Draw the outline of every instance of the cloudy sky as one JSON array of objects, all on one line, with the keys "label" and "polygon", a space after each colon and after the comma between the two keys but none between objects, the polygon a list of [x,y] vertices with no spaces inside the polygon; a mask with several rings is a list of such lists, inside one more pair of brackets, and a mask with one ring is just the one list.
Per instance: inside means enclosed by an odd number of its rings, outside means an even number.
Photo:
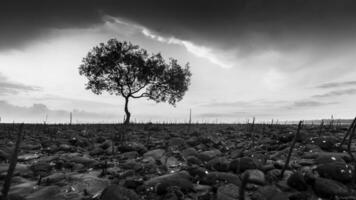
[{"label": "cloudy sky", "polygon": [[142,99],[131,101],[132,121],[187,121],[190,107],[193,113],[193,121],[243,122],[254,116],[260,121],[273,119],[286,120],[329,118],[332,114],[336,118],[354,118],[356,108],[356,1],[350,0],[174,0],[129,1],[93,0],[33,0],[29,1],[5,0],[0,7],[0,115],[3,121],[49,122],[67,122],[71,111],[75,122],[106,122],[123,121],[123,98],[106,94],[98,96],[85,89],[86,78],[79,75],[78,68],[82,59],[94,46],[113,38],[132,42],[153,53],[161,52],[166,59],[177,58],[180,64],[190,63],[192,74],[191,85],[183,100],[175,107],[162,103],[158,104]]}]

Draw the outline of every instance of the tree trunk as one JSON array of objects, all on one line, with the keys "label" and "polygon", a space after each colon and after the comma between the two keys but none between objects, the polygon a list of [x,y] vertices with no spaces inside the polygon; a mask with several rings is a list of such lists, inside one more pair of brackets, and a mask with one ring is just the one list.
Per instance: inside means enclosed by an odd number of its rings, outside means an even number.
[{"label": "tree trunk", "polygon": [[126,97],[125,100],[125,115],[126,115],[125,119],[124,124],[129,124],[130,122],[131,113],[129,112],[128,107],[129,97]]}]

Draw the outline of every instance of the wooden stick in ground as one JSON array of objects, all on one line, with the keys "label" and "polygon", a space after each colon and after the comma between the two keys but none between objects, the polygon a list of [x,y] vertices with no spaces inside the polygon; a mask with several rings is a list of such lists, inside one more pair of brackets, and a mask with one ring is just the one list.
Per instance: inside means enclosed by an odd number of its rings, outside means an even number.
[{"label": "wooden stick in ground", "polygon": [[16,142],[15,147],[13,153],[11,157],[10,163],[5,180],[2,191],[2,198],[3,200],[7,200],[8,193],[10,188],[11,182],[12,177],[17,163],[17,158],[20,145],[22,139],[22,135],[23,129],[24,124],[21,124],[19,128],[19,132],[18,133]]},{"label": "wooden stick in ground", "polygon": [[241,187],[239,191],[239,200],[245,200],[245,193],[246,185],[248,184],[249,178],[249,173],[245,173],[242,178]]},{"label": "wooden stick in ground", "polygon": [[251,131],[252,145],[251,144],[252,148],[253,149],[254,149],[255,143],[254,127],[255,123],[255,117],[253,117],[253,120],[250,131]]},{"label": "wooden stick in ground", "polygon": [[318,136],[321,137],[322,130],[324,125],[324,120],[322,120],[320,125],[319,130]]},{"label": "wooden stick in ground", "polygon": [[345,142],[347,137],[348,137],[356,123],[356,117],[355,117],[351,124],[350,125],[350,126],[347,131],[342,141],[339,146],[340,149],[344,143]]},{"label": "wooden stick in ground", "polygon": [[302,128],[303,121],[300,121],[298,125],[298,127],[297,131],[293,140],[288,154],[287,159],[283,168],[280,175],[280,178],[283,178],[284,173],[287,168],[289,164],[290,158],[292,154],[292,152],[294,148],[296,142],[300,132],[301,126]]},{"label": "wooden stick in ground", "polygon": [[354,134],[355,134],[356,124],[353,125],[355,126],[353,126],[351,131],[350,131],[348,144],[347,149],[348,152],[353,162],[355,162],[355,159],[351,151],[351,145]]}]

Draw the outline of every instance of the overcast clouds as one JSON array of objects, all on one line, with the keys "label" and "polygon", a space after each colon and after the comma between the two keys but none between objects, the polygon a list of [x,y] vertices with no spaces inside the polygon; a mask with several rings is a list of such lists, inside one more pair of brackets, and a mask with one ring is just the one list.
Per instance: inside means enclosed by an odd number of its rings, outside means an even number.
[{"label": "overcast clouds", "polygon": [[[28,107],[41,103],[51,110],[69,111],[75,109],[80,109],[90,113],[106,113],[98,116],[97,120],[101,121],[101,116],[122,116],[121,110],[122,102],[119,97],[103,96],[95,96],[84,90],[84,79],[78,75],[78,67],[83,56],[95,45],[114,37],[120,40],[128,40],[145,48],[150,52],[161,52],[166,57],[176,57],[181,63],[190,62],[193,74],[191,87],[183,101],[175,108],[160,104],[153,104],[143,100],[132,103],[133,115],[142,120],[163,119],[169,114],[169,120],[184,120],[188,109],[192,107],[199,121],[205,118],[219,118],[228,122],[252,116],[268,119],[272,118],[293,119],[326,117],[332,114],[336,117],[353,117],[356,106],[351,103],[355,98],[356,54],[356,2],[352,0],[218,0],[213,1],[197,0],[154,0],[147,2],[135,0],[126,1],[92,0],[63,1],[49,0],[15,1],[3,1],[0,10],[0,97],[15,106]],[[162,111],[161,115],[152,113],[158,106]],[[96,102],[98,106],[92,106],[89,102]],[[49,96],[59,97],[54,101]],[[119,114],[112,111],[118,110]]]}]

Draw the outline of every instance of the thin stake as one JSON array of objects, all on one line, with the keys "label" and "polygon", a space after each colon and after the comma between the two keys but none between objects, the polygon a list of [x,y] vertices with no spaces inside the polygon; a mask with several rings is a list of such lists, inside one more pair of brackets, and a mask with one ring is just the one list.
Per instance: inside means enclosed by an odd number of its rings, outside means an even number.
[{"label": "thin stake", "polygon": [[19,132],[18,133],[16,142],[15,147],[13,153],[11,157],[10,163],[5,180],[3,187],[2,194],[2,199],[6,200],[7,198],[11,183],[11,181],[17,162],[17,158],[20,145],[22,139],[22,135],[23,129],[24,124],[21,124],[19,128]]},{"label": "thin stake", "polygon": [[240,196],[239,200],[245,200],[245,192],[246,186],[249,180],[249,173],[245,173],[247,174],[244,174],[243,179],[242,177],[241,187],[239,191],[239,198]]},{"label": "thin stake", "polygon": [[287,168],[289,164],[290,158],[295,145],[300,132],[301,126],[302,128],[303,121],[300,121],[298,125],[298,127],[297,131],[293,140],[288,154],[287,159],[283,168],[281,172],[280,177],[281,178],[283,177],[284,173]]},{"label": "thin stake", "polygon": [[340,149],[344,143],[345,142],[347,137],[348,137],[351,132],[351,131],[355,125],[356,121],[356,117],[355,117],[351,124],[350,125],[350,126],[347,131],[342,141],[339,146]]}]

